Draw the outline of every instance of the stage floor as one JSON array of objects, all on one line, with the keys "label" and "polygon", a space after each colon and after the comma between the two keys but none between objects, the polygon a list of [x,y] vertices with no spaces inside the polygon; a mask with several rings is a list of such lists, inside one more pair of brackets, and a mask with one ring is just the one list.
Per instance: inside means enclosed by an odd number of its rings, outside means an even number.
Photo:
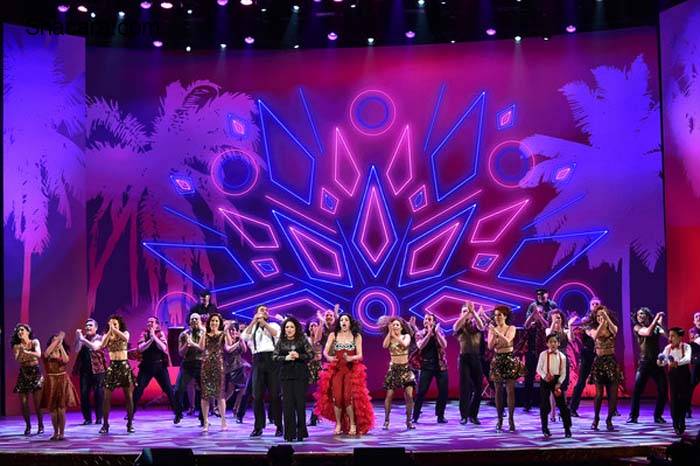
[{"label": "stage floor", "polygon": [[[304,453],[347,454],[357,447],[403,447],[412,452],[438,452],[471,450],[605,448],[613,447],[656,446],[670,443],[676,439],[668,416],[668,424],[660,425],[652,423],[652,404],[643,403],[639,424],[624,424],[629,409],[624,401],[620,406],[621,416],[615,418],[616,432],[607,433],[603,421],[599,432],[591,431],[592,411],[591,401],[584,401],[579,412],[582,416],[573,420],[573,438],[565,439],[561,422],[549,423],[553,437],[546,441],[541,434],[538,409],[525,414],[520,407],[516,411],[517,432],[495,432],[495,408],[482,404],[479,426],[459,424],[458,406],[453,401],[447,408],[447,424],[436,424],[432,403],[425,405],[423,418],[413,431],[405,431],[403,406],[396,405],[391,416],[391,428],[387,431],[382,430],[383,408],[376,404],[377,427],[364,437],[332,436],[333,423],[325,421],[315,427],[309,427],[310,437],[303,443],[294,442],[293,446],[296,452]],[[3,453],[84,453],[137,454],[145,447],[191,447],[196,454],[248,454],[265,453],[269,447],[283,442],[281,438],[274,437],[274,426],[268,426],[262,437],[252,439],[248,437],[252,427],[252,411],[248,412],[243,424],[238,424],[229,418],[229,430],[219,431],[220,418],[213,417],[209,433],[201,433],[197,417],[187,417],[177,426],[172,423],[172,414],[165,410],[140,410],[135,419],[136,434],[125,433],[124,410],[114,410],[110,435],[99,435],[97,425],[81,426],[82,418],[79,412],[69,413],[66,430],[66,440],[61,442],[50,441],[51,431],[50,417],[45,416],[46,433],[23,437],[24,424],[20,417],[0,418],[0,441]],[[700,419],[688,419],[688,433],[696,434],[700,426]],[[33,432],[37,431],[33,418]]]}]

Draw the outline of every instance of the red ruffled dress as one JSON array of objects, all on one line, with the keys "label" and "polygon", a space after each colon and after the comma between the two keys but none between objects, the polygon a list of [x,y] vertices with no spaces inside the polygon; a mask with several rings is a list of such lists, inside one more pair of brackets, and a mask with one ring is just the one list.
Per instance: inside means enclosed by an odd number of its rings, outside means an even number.
[{"label": "red ruffled dress", "polygon": [[314,395],[316,402],[314,413],[319,416],[335,422],[334,406],[341,408],[343,413],[341,424],[343,432],[349,432],[350,422],[346,412],[346,406],[353,405],[357,434],[364,435],[374,427],[374,412],[367,384],[366,366],[360,361],[346,362],[344,358],[345,354],[353,357],[356,353],[355,343],[340,343],[336,342],[334,348],[336,361],[329,363],[326,370],[321,372],[316,393]]}]

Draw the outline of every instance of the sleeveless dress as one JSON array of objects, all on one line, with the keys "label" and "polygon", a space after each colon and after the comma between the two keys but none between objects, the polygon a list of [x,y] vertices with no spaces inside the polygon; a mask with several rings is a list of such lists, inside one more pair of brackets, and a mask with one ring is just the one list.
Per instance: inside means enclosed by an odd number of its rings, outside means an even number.
[{"label": "sleeveless dress", "polygon": [[213,336],[205,335],[205,349],[202,362],[201,375],[201,394],[202,398],[207,399],[213,398],[218,399],[224,397],[224,363],[223,359],[225,334],[222,332],[217,336]]},{"label": "sleeveless dress", "polygon": [[327,365],[327,370],[321,372],[317,389],[314,395],[316,402],[314,414],[335,422],[334,406],[342,409],[341,427],[345,433],[350,429],[350,422],[345,409],[348,405],[353,405],[357,431],[359,435],[365,434],[374,427],[374,412],[367,387],[366,366],[360,361],[346,362],[344,358],[345,354],[353,357],[356,353],[356,347],[354,341],[350,343],[340,343],[336,341],[334,347],[336,360]]},{"label": "sleeveless dress", "polygon": [[66,371],[67,364],[58,358],[49,357],[44,359],[46,370],[46,379],[40,405],[41,409],[52,411],[58,409],[64,409],[78,406],[78,394]]},{"label": "sleeveless dress", "polygon": [[[23,394],[28,394],[42,389],[44,382],[44,378],[38,363],[39,359],[37,357],[21,352],[18,357],[18,362],[20,365],[20,369],[13,392]],[[22,348],[29,350],[35,350],[34,342],[31,342],[31,347],[26,347],[21,344]]]}]

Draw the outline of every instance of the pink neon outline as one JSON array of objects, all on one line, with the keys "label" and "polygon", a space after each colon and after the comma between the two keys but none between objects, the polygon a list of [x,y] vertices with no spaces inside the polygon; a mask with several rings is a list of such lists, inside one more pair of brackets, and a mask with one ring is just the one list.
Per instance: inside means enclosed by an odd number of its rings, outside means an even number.
[{"label": "pink neon outline", "polygon": [[584,283],[576,281],[571,281],[573,282],[568,282],[560,286],[554,293],[551,298],[556,300],[555,297],[559,295],[562,289],[567,287],[578,286],[585,289],[592,297],[598,296],[591,287]]},{"label": "pink neon outline", "polygon": [[412,231],[419,229],[425,225],[447,213],[455,209],[461,205],[475,196],[481,193],[484,189],[480,189],[466,196],[466,197],[440,212],[427,219],[420,223],[412,227]]},{"label": "pink neon outline", "polygon": [[516,144],[523,147],[526,154],[529,154],[531,161],[531,165],[530,170],[534,167],[536,163],[534,155],[528,146],[524,144],[520,141],[514,140],[506,140],[497,145],[491,152],[488,159],[488,168],[489,174],[492,180],[497,184],[502,187],[510,189],[519,187],[519,182],[514,185],[509,185],[502,182],[496,178],[493,172],[492,165],[492,160],[495,153],[503,146],[507,144]]},{"label": "pink neon outline", "polygon": [[[433,236],[426,239],[424,243],[412,250],[408,270],[408,275],[412,277],[431,273],[437,268],[439,263],[441,263],[445,252],[450,245],[461,224],[459,220],[447,226],[440,232],[430,236]],[[431,265],[424,269],[418,269],[415,265],[417,254],[423,249],[433,244],[446,234],[448,234],[449,231],[449,236],[443,243],[442,248],[438,254],[434,255],[434,259]]]},{"label": "pink neon outline", "polygon": [[[246,194],[251,191],[258,181],[259,175],[259,168],[253,157],[247,152],[240,149],[229,149],[219,154],[213,159],[210,170],[210,175],[214,186],[223,194],[229,196],[239,197]],[[254,170],[254,177],[253,181],[247,189],[239,193],[234,193],[228,192],[221,186],[219,184],[214,173],[214,170],[220,158],[230,152],[237,152],[247,157]]]},{"label": "pink neon outline", "polygon": [[314,307],[318,309],[323,309],[328,306],[323,305],[309,297],[306,296],[292,301],[285,301],[269,306],[269,311],[279,311],[285,308],[287,308],[293,305],[305,302],[309,303]]},{"label": "pink neon outline", "polygon": [[380,326],[370,323],[364,311],[360,313],[360,309],[365,309],[364,304],[367,299],[375,295],[382,297],[389,303],[389,312],[388,317],[393,317],[398,315],[397,303],[395,303],[393,297],[387,293],[380,290],[373,290],[362,296],[357,303],[357,317],[364,325],[373,330],[378,330]]},{"label": "pink neon outline", "polygon": [[[346,193],[348,197],[353,197],[355,194],[360,181],[361,172],[355,159],[339,127],[336,127],[336,133],[333,164],[334,166],[333,175],[335,183]],[[339,141],[342,143],[345,149],[346,157],[350,160],[350,164],[356,173],[355,181],[350,190],[343,184],[339,178]]]},{"label": "pink neon outline", "polygon": [[[415,213],[421,210],[426,207],[427,207],[428,203],[427,190],[426,184],[422,184],[415,192],[408,196],[409,205],[413,213]],[[420,192],[421,191],[423,191],[425,200],[425,204],[422,206],[416,209],[413,205],[412,198]]]},{"label": "pink neon outline", "polygon": [[245,135],[245,127],[239,120],[234,118],[231,123],[232,123],[234,132],[237,134],[242,136]]},{"label": "pink neon outline", "polygon": [[[338,253],[322,243],[290,225],[288,230],[294,237],[298,245],[317,274],[338,279],[342,279],[342,269]],[[322,270],[314,260],[310,252],[308,251],[299,237],[301,237],[315,244],[319,248],[324,250],[333,256],[335,265],[338,272],[336,273]]]},{"label": "pink neon outline", "polygon": [[[353,100],[349,108],[349,118],[353,126],[357,131],[366,136],[378,136],[383,134],[392,127],[396,119],[396,105],[392,98],[386,93],[382,91],[374,89],[368,89],[360,92]],[[368,93],[375,93],[383,95],[389,102],[391,106],[390,111],[391,119],[384,129],[378,132],[369,132],[360,128],[353,118],[354,111],[354,107],[359,98]]]},{"label": "pink neon outline", "polygon": [[[484,216],[477,220],[476,224],[472,232],[470,243],[474,244],[493,243],[497,242],[501,238],[508,228],[515,220],[531,200],[527,198]],[[517,210],[507,221],[502,227],[495,237],[490,239],[476,239],[476,236],[482,222],[489,219],[502,214],[517,207]]]},{"label": "pink neon outline", "polygon": [[431,309],[444,299],[448,299],[456,301],[460,304],[464,302],[465,298],[474,303],[476,307],[483,306],[487,312],[488,311],[494,308],[496,304],[490,304],[486,302],[480,301],[477,299],[473,299],[471,295],[467,294],[460,296],[447,292],[441,293],[434,297],[427,305],[423,306],[423,309],[433,313],[442,321],[447,324],[455,322],[459,317],[458,313],[453,317],[447,318],[435,310]]},{"label": "pink neon outline", "polygon": [[[245,241],[253,248],[262,250],[275,249],[279,249],[279,242],[272,227],[267,223],[260,219],[248,216],[228,210],[219,206],[219,210],[224,216],[238,232]],[[268,244],[258,245],[254,239],[248,235],[244,228],[240,226],[229,217],[228,214],[232,215],[240,220],[241,218],[262,226],[263,228],[268,230],[272,239],[273,244]]]},{"label": "pink neon outline", "polygon": [[456,280],[460,283],[471,286],[484,289],[506,295],[530,301],[532,300],[532,296],[526,296],[522,295],[512,292],[497,288],[492,287],[485,285],[468,281],[461,279]]},{"label": "pink neon outline", "polygon": [[[280,273],[281,269],[279,265],[276,260],[272,257],[261,257],[263,258],[252,259],[251,262],[256,268],[256,271],[260,274],[262,278],[268,278],[276,275]],[[271,261],[274,265],[275,271],[266,274],[259,268],[258,263],[265,261]]]},{"label": "pink neon outline", "polygon": [[265,198],[281,207],[286,209],[307,220],[321,228],[331,233],[335,234],[336,232],[335,230],[302,213],[295,209],[287,205],[281,201],[276,199],[269,195],[265,195]]},{"label": "pink neon outline", "polygon": [[155,305],[153,313],[157,315],[160,307],[164,300],[169,297],[175,295],[182,295],[191,298],[192,302],[196,304],[197,300],[192,294],[182,291],[173,291],[167,293],[161,297]]},{"label": "pink neon outline", "polygon": [[176,177],[175,176],[175,181],[179,188],[184,191],[191,191],[192,187],[190,183],[186,180]]},{"label": "pink neon outline", "polygon": [[286,284],[273,288],[265,290],[253,295],[248,296],[226,303],[219,305],[219,309],[228,307],[250,300],[271,294],[273,293],[293,286],[293,283],[286,283]]},{"label": "pink neon outline", "polygon": [[[477,253],[474,258],[471,268],[476,271],[483,273],[485,273],[489,271],[500,257],[500,254],[494,253]],[[476,268],[476,264],[482,256],[493,257],[492,261],[486,269]]]},{"label": "pink neon outline", "polygon": [[[320,197],[319,195],[320,201],[319,206],[322,210],[331,214],[331,215],[335,215],[337,211],[339,203],[339,198],[335,195],[329,190],[325,187],[322,186],[321,188]],[[328,195],[336,200],[335,209],[331,210],[327,209],[324,204],[324,193],[328,194]]]},{"label": "pink neon outline", "polygon": [[499,122],[502,127],[506,125],[511,121],[513,112],[510,108],[507,112],[502,115]]},{"label": "pink neon outline", "polygon": [[[409,125],[406,125],[400,137],[395,149],[388,167],[387,168],[385,173],[391,187],[393,195],[396,196],[408,186],[414,177],[412,149]],[[401,150],[404,139],[406,139],[408,158],[408,170],[409,174],[404,183],[397,188],[395,186],[390,173],[400,151]]]},{"label": "pink neon outline", "polygon": [[[364,251],[367,253],[371,260],[375,265],[380,261],[389,245],[391,244],[391,236],[389,233],[387,226],[387,221],[384,215],[385,213],[380,202],[378,192],[376,186],[372,186],[370,189],[369,200],[367,204],[367,208],[363,213],[363,219],[359,237],[359,241]],[[365,242],[366,240],[366,232],[369,222],[369,213],[372,209],[373,203],[376,205],[375,210],[378,211],[382,227],[385,240],[380,249],[375,256]]]},{"label": "pink neon outline", "polygon": [[572,170],[573,169],[569,166],[565,166],[567,167],[560,168],[557,172],[555,176],[555,181],[561,181],[567,178],[570,174]]}]

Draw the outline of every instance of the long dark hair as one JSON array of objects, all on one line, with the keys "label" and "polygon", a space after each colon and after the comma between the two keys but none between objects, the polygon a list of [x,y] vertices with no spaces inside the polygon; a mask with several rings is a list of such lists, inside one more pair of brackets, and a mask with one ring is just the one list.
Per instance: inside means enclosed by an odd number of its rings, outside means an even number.
[{"label": "long dark hair", "polygon": [[215,313],[210,314],[207,320],[206,325],[206,333],[211,333],[212,331],[211,326],[211,322],[213,317],[218,317],[219,321],[219,326],[218,330],[223,332],[224,328],[224,323],[223,318],[221,314],[217,312],[213,312]]},{"label": "long dark hair", "polygon": [[22,323],[18,323],[14,328],[10,343],[11,347],[12,347],[21,343],[21,339],[19,337],[19,329],[23,328],[28,331],[30,341],[34,339],[34,336],[31,327],[27,324]]},{"label": "long dark hair", "polygon": [[647,307],[642,307],[636,311],[632,312],[630,315],[632,322],[633,326],[639,324],[637,317],[638,312],[642,311],[648,320],[650,324],[653,319],[653,316],[650,309]]},{"label": "long dark hair", "polygon": [[340,322],[342,317],[348,317],[350,324],[350,330],[354,338],[361,334],[361,329],[358,322],[348,313],[343,313],[338,316],[335,323],[334,333],[336,337],[341,330],[341,324]]},{"label": "long dark hair", "polygon": [[413,337],[413,332],[409,325],[403,318],[396,316],[390,316],[392,317],[387,317],[381,326],[381,330],[383,331],[384,335],[388,334],[390,332],[390,328],[393,321],[399,321],[402,327],[401,332],[402,335],[407,334]]},{"label": "long dark hair", "polygon": [[107,320],[108,324],[110,322],[109,321],[113,319],[117,321],[119,326],[119,331],[123,332],[127,331],[127,327],[124,320],[122,316],[116,314],[112,314]]},{"label": "long dark hair", "polygon": [[494,323],[495,321],[495,312],[497,311],[504,315],[506,325],[510,325],[511,321],[512,313],[511,309],[507,306],[503,305],[499,305],[494,308]]},{"label": "long dark hair", "polygon": [[303,342],[304,337],[306,339],[303,327],[299,320],[293,316],[288,316],[283,320],[281,327],[282,333],[279,340],[287,340],[285,329],[286,325],[290,322],[294,325],[295,329],[295,333],[294,338],[292,341],[300,343]]},{"label": "long dark hair", "polygon": [[608,316],[613,324],[618,325],[610,309],[603,305],[600,305],[594,310],[591,316],[589,324],[591,329],[598,329],[599,325],[597,318],[598,313],[601,311],[605,311]]},{"label": "long dark hair", "polygon": [[315,324],[317,325],[321,325],[319,322],[312,319],[310,319],[306,322],[305,329],[305,334],[309,337],[313,337],[313,335],[311,335],[311,325]]},{"label": "long dark hair", "polygon": [[[62,345],[66,353],[66,354],[70,354],[70,348],[65,339],[62,341]],[[46,347],[47,348],[50,346],[54,339],[58,337],[58,335],[54,334],[47,340]]]}]

